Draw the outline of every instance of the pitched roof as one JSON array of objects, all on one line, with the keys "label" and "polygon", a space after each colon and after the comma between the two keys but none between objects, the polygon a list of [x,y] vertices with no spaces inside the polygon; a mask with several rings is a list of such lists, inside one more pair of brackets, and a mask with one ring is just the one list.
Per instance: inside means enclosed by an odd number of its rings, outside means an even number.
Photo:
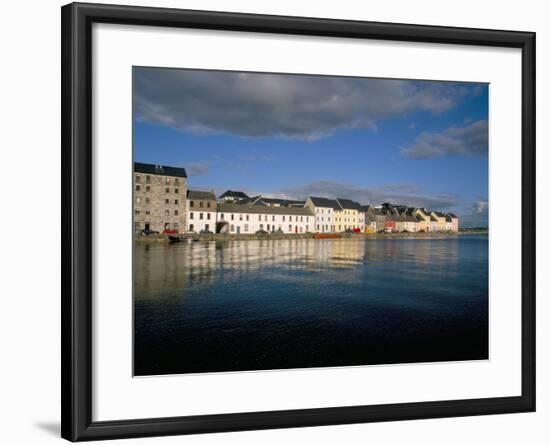
[{"label": "pitched roof", "polygon": [[191,190],[187,190],[187,199],[206,200],[211,200],[215,201],[216,199],[215,194],[212,192],[205,191]]},{"label": "pitched roof", "polygon": [[221,196],[220,194],[220,198],[230,197],[235,198],[243,199],[250,198],[244,192],[238,191],[226,190]]},{"label": "pitched roof", "polygon": [[314,214],[310,208],[302,207],[279,207],[261,206],[232,203],[233,204],[222,203],[224,204],[218,204],[217,209],[218,213],[235,213],[264,214],[287,215],[294,215],[313,216]]},{"label": "pitched roof", "polygon": [[181,167],[175,167],[159,165],[142,163],[138,162],[134,162],[134,172],[137,173],[156,175],[175,177],[187,178],[187,175],[185,169]]},{"label": "pitched roof", "polygon": [[359,210],[361,209],[361,205],[358,203],[354,201],[349,199],[337,198],[338,203],[339,203],[343,210],[344,209]]},{"label": "pitched roof", "polygon": [[449,216],[451,216],[451,218],[457,218],[456,214],[452,213],[448,213]]},{"label": "pitched roof", "polygon": [[261,200],[268,205],[279,204],[277,205],[284,206],[303,206],[305,205],[305,201],[295,200],[286,199],[274,198],[270,198],[262,197]]},{"label": "pitched roof", "polygon": [[321,207],[332,208],[335,210],[341,210],[341,208],[337,200],[319,197],[311,197],[309,198],[316,207]]}]

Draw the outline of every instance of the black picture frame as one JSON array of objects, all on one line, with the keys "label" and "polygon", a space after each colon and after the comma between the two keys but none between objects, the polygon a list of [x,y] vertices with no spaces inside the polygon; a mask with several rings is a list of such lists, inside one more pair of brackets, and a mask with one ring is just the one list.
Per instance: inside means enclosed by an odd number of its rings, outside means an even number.
[{"label": "black picture frame", "polygon": [[[229,13],[142,7],[74,3],[62,7],[62,271],[62,438],[75,441],[280,428],[492,414],[535,411],[535,33],[416,25]],[[521,396],[357,406],[159,418],[106,421],[92,421],[92,147],[92,45],[91,28],[94,23],[101,23],[237,31],[363,39],[520,48],[522,55],[522,280]]]}]

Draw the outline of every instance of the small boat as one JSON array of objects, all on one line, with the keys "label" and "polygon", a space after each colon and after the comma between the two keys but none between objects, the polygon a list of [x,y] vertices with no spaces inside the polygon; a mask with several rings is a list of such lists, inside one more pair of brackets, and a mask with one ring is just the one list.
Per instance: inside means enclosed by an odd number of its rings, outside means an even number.
[{"label": "small boat", "polygon": [[315,239],[331,239],[340,238],[342,237],[341,234],[329,233],[315,233],[314,236]]}]

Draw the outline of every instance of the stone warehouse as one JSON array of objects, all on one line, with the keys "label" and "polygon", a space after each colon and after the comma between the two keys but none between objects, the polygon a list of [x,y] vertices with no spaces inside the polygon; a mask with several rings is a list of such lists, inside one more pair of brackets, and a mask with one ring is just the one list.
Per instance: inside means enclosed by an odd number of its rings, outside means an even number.
[{"label": "stone warehouse", "polygon": [[141,163],[135,162],[133,178],[134,182],[133,190],[134,210],[134,230],[149,232],[172,232],[176,233],[183,232],[187,227],[186,197],[187,193],[187,176],[184,168]]},{"label": "stone warehouse", "polygon": [[242,234],[253,234],[259,231],[299,234],[309,232],[334,233],[343,232],[459,232],[459,219],[455,214],[387,203],[379,205],[362,205],[350,199],[342,198],[310,197],[303,201],[259,196],[251,197],[241,191],[228,190],[217,198],[213,191],[189,190],[185,168],[139,163],[134,163],[134,228],[136,232],[182,233],[189,232],[195,233],[208,232]]}]

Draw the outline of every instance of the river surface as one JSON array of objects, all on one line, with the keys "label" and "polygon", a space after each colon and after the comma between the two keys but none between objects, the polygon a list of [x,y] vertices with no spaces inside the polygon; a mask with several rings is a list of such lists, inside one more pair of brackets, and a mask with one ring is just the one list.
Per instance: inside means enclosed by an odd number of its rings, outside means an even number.
[{"label": "river surface", "polygon": [[134,375],[147,375],[336,366],[488,359],[488,236],[472,235],[430,239],[358,239],[198,242],[167,245],[134,245]]}]

